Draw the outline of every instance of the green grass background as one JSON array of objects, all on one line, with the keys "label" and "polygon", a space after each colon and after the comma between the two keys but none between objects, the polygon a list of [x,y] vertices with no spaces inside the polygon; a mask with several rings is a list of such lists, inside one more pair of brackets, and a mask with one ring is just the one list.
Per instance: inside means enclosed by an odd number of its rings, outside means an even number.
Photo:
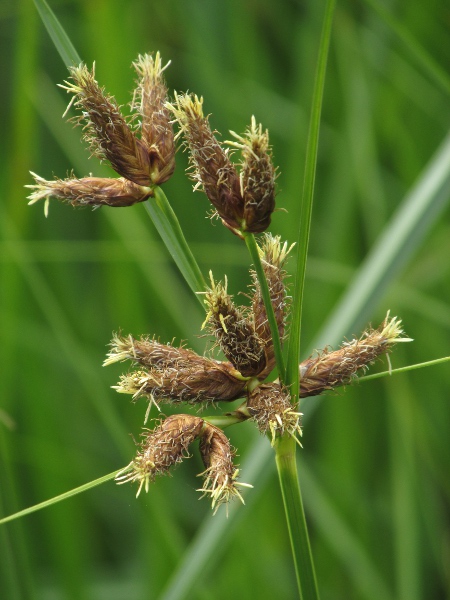
[{"label": "green grass background", "polygon": [[[0,194],[0,510],[4,516],[88,482],[125,465],[135,453],[131,433],[138,437],[146,407],[110,390],[126,366],[100,367],[113,331],[154,334],[163,341],[184,340],[201,353],[209,344],[199,333],[204,314],[176,270],[142,206],[127,209],[75,210],[52,201],[47,221],[39,204],[28,208],[25,198],[30,169],[45,177],[106,173],[80,142],[80,132],[60,118],[69,97],[57,87],[68,75],[30,0],[4,1],[0,9],[1,127]],[[400,316],[413,343],[399,348],[392,355],[393,368],[450,355],[450,226],[447,189],[424,237],[417,230],[403,253],[404,263],[386,289],[382,287],[342,332],[323,339],[318,336],[363,261],[445,137],[449,128],[450,8],[444,0],[379,3],[401,24],[401,37],[368,3],[342,0],[336,10],[325,92],[302,331],[303,351],[317,343],[337,345],[343,335],[359,334],[366,321],[378,326],[388,309]],[[308,401],[300,477],[322,599],[442,599],[450,596],[450,372],[446,365],[359,385]],[[245,505],[227,523],[220,514],[211,519],[208,502],[198,500],[200,461],[195,451],[193,457],[135,501],[133,487],[108,484],[0,528],[0,594],[9,600],[188,598],[295,598],[295,580],[277,478],[270,452]],[[227,140],[229,128],[241,133],[253,115],[269,128],[276,162],[280,167],[278,205],[289,212],[275,212],[271,231],[290,241],[296,238],[310,104],[324,2],[285,0],[126,2],[76,0],[51,4],[84,61],[95,62],[98,80],[125,105],[133,85],[132,61],[141,53],[159,50],[173,65],[166,71],[169,88],[203,95],[212,124]],[[227,274],[232,294],[247,290],[249,261],[244,245],[217,222],[205,219],[209,204],[200,193],[194,194],[185,173],[186,156],[179,152],[176,174],[164,187],[204,273]],[[246,462],[263,441],[249,422],[228,430],[246,476]],[[442,79],[418,57],[419,48],[443,71]],[[211,541],[200,550],[194,544],[200,539]]]}]

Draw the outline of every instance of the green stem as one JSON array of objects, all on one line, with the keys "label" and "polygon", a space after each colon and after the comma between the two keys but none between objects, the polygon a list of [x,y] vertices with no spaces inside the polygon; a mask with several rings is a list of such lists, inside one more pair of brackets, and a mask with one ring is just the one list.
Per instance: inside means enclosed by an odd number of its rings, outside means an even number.
[{"label": "green stem", "polygon": [[296,572],[299,596],[303,600],[318,600],[319,596],[313,560],[304,512],[296,464],[296,444],[293,438],[285,436],[278,439],[275,446],[276,454],[276,462],[284,505]]},{"label": "green stem", "polygon": [[155,187],[154,192],[154,197],[144,203],[145,207],[169,252],[173,258],[181,273],[203,307],[203,302],[198,292],[204,291],[206,287],[206,283],[198,265],[188,245],[176,216],[164,193],[160,187]]},{"label": "green stem", "polygon": [[40,503],[6,517],[0,520],[0,525],[1,525],[42,509],[90,489],[114,478],[119,473],[121,469],[119,469],[109,474],[78,487]]},{"label": "green stem", "polygon": [[243,422],[246,418],[245,416],[237,413],[234,413],[229,415],[213,416],[204,417],[204,420],[212,425],[213,425],[222,429],[235,424]]},{"label": "green stem", "polygon": [[271,333],[275,356],[279,377],[282,383],[285,383],[286,374],[279,331],[272,303],[269,289],[266,277],[263,268],[257,244],[253,233],[244,233],[244,239],[252,259],[259,283]]},{"label": "green stem", "polygon": [[384,377],[392,375],[410,371],[435,365],[450,361],[450,356],[437,359],[403,367],[369,375],[358,377],[355,381],[359,383]]}]

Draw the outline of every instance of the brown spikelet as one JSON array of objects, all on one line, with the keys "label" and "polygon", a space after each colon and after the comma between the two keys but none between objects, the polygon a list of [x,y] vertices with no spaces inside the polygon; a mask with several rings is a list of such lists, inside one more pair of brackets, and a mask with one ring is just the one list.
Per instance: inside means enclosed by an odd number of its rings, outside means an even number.
[{"label": "brown spikelet", "polygon": [[48,198],[54,197],[75,207],[86,206],[98,207],[104,205],[115,207],[131,206],[133,204],[144,201],[152,195],[152,190],[138,185],[124,178],[113,179],[107,178],[88,177],[80,179],[73,177],[48,181],[32,172],[36,184],[25,186],[34,190],[29,197],[30,205],[42,199],[46,199],[45,213],[48,214]]},{"label": "brown spikelet", "polygon": [[75,119],[76,123],[83,124],[84,138],[90,146],[91,152],[101,160],[107,160],[115,171],[126,178],[141,186],[149,186],[153,183],[150,176],[150,161],[146,145],[138,139],[122,114],[116,100],[105,92],[104,88],[100,87],[95,78],[95,69],[90,70],[82,63],[77,67],[70,67],[72,82],[66,81],[64,86],[60,86],[68,92],[74,94],[72,101],[82,112],[81,116]]},{"label": "brown spikelet", "polygon": [[215,282],[210,272],[211,286],[204,296],[208,311],[205,323],[210,333],[215,336],[218,344],[228,359],[244,377],[256,376],[265,366],[264,345],[255,332],[252,320],[246,315],[244,309],[239,308],[233,303],[232,298],[227,292],[227,280],[224,285]]},{"label": "brown spikelet", "polygon": [[143,434],[143,439],[136,457],[128,466],[118,473],[115,479],[117,483],[139,482],[137,494],[138,497],[143,487],[148,493],[149,485],[157,475],[165,474],[173,466],[189,456],[188,451],[189,446],[201,433],[204,423],[203,419],[184,414],[170,416],[160,420],[158,425],[151,431],[146,429]]},{"label": "brown spikelet", "polygon": [[168,403],[185,402],[200,404],[218,401],[230,401],[243,396],[246,382],[230,363],[220,362],[197,356],[196,360],[183,367],[169,367],[161,369],[151,369],[147,371],[138,371],[122,375],[117,386],[113,386],[117,392],[133,395],[133,399],[146,396],[152,403],[164,402]]},{"label": "brown spikelet", "polygon": [[[267,281],[280,337],[282,341],[285,333],[285,324],[287,313],[287,306],[285,282],[286,275],[283,266],[292,247],[288,247],[286,242],[282,245],[280,237],[266,234],[263,239],[259,249],[263,268]],[[275,358],[271,333],[259,283],[255,272],[252,272],[254,287],[252,302],[255,332],[264,343],[265,361],[265,368],[257,375],[261,380],[268,376],[275,366]]]},{"label": "brown spikelet", "polygon": [[302,435],[300,421],[301,413],[295,411],[295,407],[292,405],[290,395],[287,390],[278,383],[261,384],[248,394],[247,407],[248,411],[256,423],[260,431],[265,434],[270,432],[272,445],[274,444],[277,436],[287,434],[293,437],[300,444],[298,437]]},{"label": "brown spikelet", "polygon": [[119,334],[115,334],[110,345],[111,349],[102,365],[105,366],[117,362],[121,362],[125,360],[130,360],[134,363],[152,369],[163,370],[166,368],[185,368],[194,362],[198,361],[198,355],[193,351],[182,346],[176,347],[167,344],[163,344],[156,340],[143,336],[139,339],[135,339],[132,335],[124,336]]},{"label": "brown spikelet", "polygon": [[254,115],[249,127],[242,137],[232,132],[239,142],[226,142],[241,150],[242,157],[240,177],[241,185],[241,191],[244,201],[244,215],[245,229],[250,232],[258,233],[266,230],[270,224],[272,213],[275,207],[275,186],[276,174],[272,159],[271,149],[269,143],[269,135],[267,130],[263,131],[261,124],[257,125]]},{"label": "brown spikelet", "polygon": [[174,172],[175,166],[175,145],[173,129],[170,119],[170,112],[166,105],[167,99],[167,88],[164,81],[163,72],[170,63],[163,67],[159,51],[154,58],[149,54],[140,55],[133,64],[138,76],[137,87],[131,105],[132,110],[139,116],[141,139],[145,145],[149,156],[151,181],[159,186],[168,180]]},{"label": "brown spikelet", "polygon": [[189,158],[192,170],[191,177],[196,183],[196,188],[201,187],[217,211],[223,222],[237,236],[243,224],[244,212],[244,203],[241,195],[239,177],[235,168],[229,159],[228,152],[222,148],[210,128],[208,118],[204,116],[202,107],[203,99],[193,95],[175,95],[175,102],[168,105],[180,127],[185,139],[185,143],[189,151]]},{"label": "brown spikelet", "polygon": [[201,474],[205,479],[203,487],[197,491],[203,492],[202,497],[206,495],[210,495],[212,502],[212,507],[215,514],[220,505],[228,502],[234,497],[239,498],[243,504],[243,499],[237,488],[238,486],[253,487],[248,484],[236,482],[239,471],[233,463],[235,454],[226,435],[218,428],[206,422],[201,437],[199,447],[203,462],[205,466],[206,470]]},{"label": "brown spikelet", "polygon": [[388,354],[395,343],[413,341],[409,338],[402,337],[403,333],[400,320],[396,317],[390,318],[388,313],[385,319],[378,329],[365,331],[359,339],[354,339],[348,342],[344,342],[339,350],[333,351],[326,349],[317,355],[302,362],[300,366],[300,397],[314,396],[332,388],[341,386],[350,382],[358,370],[364,370],[377,358],[384,354]]}]

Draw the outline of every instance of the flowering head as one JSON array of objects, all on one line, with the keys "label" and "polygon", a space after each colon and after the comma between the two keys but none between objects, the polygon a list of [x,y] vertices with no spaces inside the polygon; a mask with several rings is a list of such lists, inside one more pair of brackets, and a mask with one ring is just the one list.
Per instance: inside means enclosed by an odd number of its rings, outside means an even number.
[{"label": "flowering head", "polygon": [[245,232],[258,233],[267,229],[275,206],[275,171],[272,162],[267,133],[262,131],[262,126],[257,126],[254,117],[248,131],[241,137],[237,136],[240,143],[235,143],[242,151],[242,169],[240,176],[231,160],[228,149],[224,149],[211,130],[208,119],[203,113],[203,99],[193,95],[176,95],[174,103],[168,105],[180,126],[188,150],[192,177],[196,184],[195,188],[201,187],[216,210],[224,225],[239,237]]},{"label": "flowering head", "polygon": [[85,64],[70,68],[70,80],[60,86],[72,95],[67,111],[73,103],[82,113],[73,119],[76,124],[82,125],[83,137],[88,144],[92,155],[108,163],[121,177],[117,179],[90,177],[79,179],[72,176],[63,180],[48,181],[32,173],[36,184],[27,186],[34,190],[29,197],[31,204],[45,198],[45,214],[48,214],[49,197],[53,197],[76,206],[90,205],[94,207],[105,205],[116,207],[129,206],[148,199],[153,195],[153,188],[169,179],[175,169],[175,148],[173,131],[169,118],[169,112],[165,105],[167,100],[167,91],[162,75],[164,69],[158,52],[154,60],[150,55],[139,56],[134,66],[138,76],[137,86],[131,106],[134,114],[129,118],[124,117],[114,97],[108,94],[98,83],[95,77],[95,65],[90,71]]}]

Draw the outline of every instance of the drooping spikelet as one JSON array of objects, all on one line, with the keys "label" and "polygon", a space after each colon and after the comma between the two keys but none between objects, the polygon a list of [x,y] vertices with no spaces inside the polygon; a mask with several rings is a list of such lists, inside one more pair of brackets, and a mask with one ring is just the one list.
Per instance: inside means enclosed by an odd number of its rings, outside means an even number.
[{"label": "drooping spikelet", "polygon": [[297,412],[291,402],[291,397],[287,390],[278,383],[261,384],[248,394],[247,409],[253,419],[256,423],[260,431],[265,434],[270,432],[272,445],[275,443],[276,437],[287,434],[291,436],[300,444],[299,438],[302,434],[300,421],[301,413]]},{"label": "drooping spikelet", "polygon": [[238,490],[238,486],[247,487],[253,487],[248,484],[237,482],[238,470],[233,464],[234,452],[227,437],[221,430],[198,417],[184,414],[176,414],[160,420],[153,430],[144,430],[139,450],[134,460],[116,475],[116,482],[120,484],[131,482],[138,482],[137,497],[143,489],[148,492],[150,483],[154,481],[156,476],[168,473],[171,468],[189,456],[189,447],[196,439],[200,439],[200,451],[206,470],[199,475],[204,477],[204,484],[202,489],[198,490],[211,497],[214,515],[220,505],[229,502],[232,498],[237,497],[244,502],[242,497]]},{"label": "drooping spikelet", "polygon": [[189,445],[199,436],[204,424],[203,419],[185,414],[168,416],[165,420],[161,419],[155,429],[146,431],[142,434],[143,439],[136,457],[130,464],[117,474],[116,483],[138,482],[138,486],[137,497],[143,488],[148,492],[150,482],[158,475],[165,474],[173,466],[189,456],[188,451]]},{"label": "drooping spikelet", "polygon": [[[287,242],[281,243],[280,237],[267,233],[263,238],[259,250],[264,273],[268,284],[270,296],[281,341],[285,333],[285,323],[288,309],[285,283],[286,273],[283,268],[288,255],[293,246],[288,248]],[[265,366],[258,376],[262,380],[275,368],[275,358],[272,337],[259,282],[255,272],[252,273],[254,288],[252,299],[252,305],[255,331],[259,339],[264,342]]]},{"label": "drooping spikelet", "polygon": [[228,503],[232,498],[237,497],[244,504],[244,500],[238,490],[238,486],[245,487],[252,487],[251,485],[243,483],[237,481],[239,471],[233,463],[233,459],[235,454],[226,435],[218,428],[206,422],[200,441],[199,449],[206,469],[201,475],[205,478],[203,487],[197,491],[203,492],[203,496],[209,495],[212,500],[212,507],[215,514],[221,504]]},{"label": "drooping spikelet", "polygon": [[251,317],[247,316],[245,309],[237,307],[233,302],[232,298],[227,292],[227,282],[225,278],[225,284],[215,283],[211,272],[211,286],[205,294],[205,302],[208,311],[205,323],[210,333],[214,335],[220,348],[228,359],[244,377],[250,377],[258,375],[265,365],[264,344],[255,331]]},{"label": "drooping spikelet", "polygon": [[317,355],[302,362],[300,366],[300,396],[304,397],[317,395],[327,390],[347,384],[356,374],[358,370],[364,370],[377,358],[390,352],[395,343],[413,341],[406,337],[402,337],[404,333],[401,324],[401,320],[396,317],[390,318],[389,311],[385,319],[378,329],[367,329],[359,339],[354,339],[348,342],[344,342],[339,350],[333,351],[326,349]]}]

